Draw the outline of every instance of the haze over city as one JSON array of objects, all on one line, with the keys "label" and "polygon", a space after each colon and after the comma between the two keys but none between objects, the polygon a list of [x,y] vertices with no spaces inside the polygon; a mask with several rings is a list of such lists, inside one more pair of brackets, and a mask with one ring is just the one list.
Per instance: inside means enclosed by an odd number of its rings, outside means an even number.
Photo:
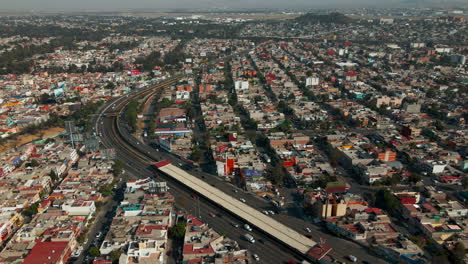
[{"label": "haze over city", "polygon": [[0,1],[0,210],[0,264],[339,264],[461,264],[468,263],[468,63],[468,7],[466,1],[408,0],[307,1],[187,0],[82,0],[28,0]]},{"label": "haze over city", "polygon": [[74,10],[81,10],[104,9],[108,10],[123,9],[157,9],[161,8],[168,9],[238,9],[261,8],[286,8],[290,9],[313,8],[329,8],[384,7],[443,7],[447,8],[462,7],[467,5],[466,1],[454,0],[358,0],[354,1],[342,0],[319,1],[317,0],[296,0],[286,1],[276,0],[260,1],[238,0],[200,0],[196,1],[188,0],[176,0],[172,1],[162,0],[135,0],[131,1],[121,0],[83,0],[79,1],[69,0],[21,0],[17,1],[1,0],[2,9],[36,9],[45,10],[50,9],[55,10],[60,9],[69,11]]}]

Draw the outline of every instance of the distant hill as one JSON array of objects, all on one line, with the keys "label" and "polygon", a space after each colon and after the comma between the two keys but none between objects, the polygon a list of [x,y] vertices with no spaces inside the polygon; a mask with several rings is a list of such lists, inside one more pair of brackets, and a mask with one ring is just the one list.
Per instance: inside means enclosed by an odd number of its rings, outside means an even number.
[{"label": "distant hill", "polygon": [[333,12],[325,15],[321,15],[310,13],[305,14],[294,19],[295,22],[306,24],[315,23],[327,23],[346,24],[350,23],[354,20],[349,17],[348,17],[343,14],[337,12]]}]

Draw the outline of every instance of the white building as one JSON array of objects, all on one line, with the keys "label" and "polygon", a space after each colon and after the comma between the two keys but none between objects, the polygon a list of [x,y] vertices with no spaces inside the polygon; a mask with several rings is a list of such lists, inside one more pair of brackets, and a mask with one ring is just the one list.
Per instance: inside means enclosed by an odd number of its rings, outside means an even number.
[{"label": "white building", "polygon": [[96,209],[94,201],[84,201],[68,200],[67,202],[62,205],[62,209],[70,215],[75,216],[87,216],[95,212]]},{"label": "white building", "polygon": [[236,91],[243,90],[248,90],[249,88],[249,82],[247,81],[243,81],[237,80],[239,81],[235,81],[235,89]]},{"label": "white building", "polygon": [[308,77],[306,80],[306,86],[315,86],[319,84],[319,77]]}]

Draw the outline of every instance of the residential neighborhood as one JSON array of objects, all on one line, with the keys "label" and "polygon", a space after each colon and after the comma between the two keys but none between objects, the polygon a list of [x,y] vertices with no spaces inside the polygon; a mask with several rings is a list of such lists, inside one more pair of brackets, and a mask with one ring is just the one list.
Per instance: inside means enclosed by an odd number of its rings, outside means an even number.
[{"label": "residential neighborhood", "polygon": [[295,10],[176,12],[138,11],[57,15],[0,15],[5,28],[0,30],[0,189],[2,196],[0,218],[0,263],[216,263],[467,263],[468,238],[468,176],[467,83],[468,32],[465,8],[357,8],[313,11]]}]

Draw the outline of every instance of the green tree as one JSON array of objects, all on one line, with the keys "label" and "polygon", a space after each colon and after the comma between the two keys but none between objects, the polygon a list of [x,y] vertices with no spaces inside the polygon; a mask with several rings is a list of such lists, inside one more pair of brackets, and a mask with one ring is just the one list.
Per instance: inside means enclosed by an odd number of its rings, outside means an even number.
[{"label": "green tree", "polygon": [[120,252],[122,251],[117,250],[116,251],[112,251],[110,254],[110,259],[112,262],[113,263],[118,263],[120,257],[122,253]]},{"label": "green tree", "polygon": [[279,161],[272,169],[271,174],[271,178],[272,182],[276,185],[282,185],[284,176],[284,172],[283,167]]},{"label": "green tree", "polygon": [[99,192],[105,197],[107,197],[112,195],[113,189],[114,184],[106,184],[102,185],[99,189]]},{"label": "green tree", "polygon": [[100,252],[98,248],[94,246],[89,249],[89,254],[94,257],[96,257],[100,256]]},{"label": "green tree", "polygon": [[464,260],[465,254],[466,256],[466,250],[464,245],[462,242],[458,242],[455,246],[452,252],[453,256],[454,263],[457,264],[461,264],[465,263]]},{"label": "green tree", "polygon": [[462,181],[462,185],[464,189],[468,188],[468,177],[466,176],[464,177],[463,177]]},{"label": "green tree", "polygon": [[38,213],[39,202],[37,202],[30,205],[30,206],[23,210],[23,215],[30,217],[31,217]]},{"label": "green tree", "polygon": [[148,120],[148,125],[149,135],[154,135],[156,127],[155,115],[151,114]]},{"label": "green tree", "polygon": [[408,178],[408,181],[411,183],[415,184],[419,182],[419,180],[420,182],[422,178],[420,174],[416,173],[412,173]]},{"label": "green tree", "polygon": [[409,240],[411,241],[418,246],[418,247],[423,248],[425,247],[427,243],[426,244],[426,239],[423,238],[419,236],[409,236]]},{"label": "green tree", "polygon": [[390,182],[392,186],[396,185],[401,182],[402,178],[402,177],[401,173],[397,173],[393,174],[390,180]]},{"label": "green tree", "polygon": [[341,156],[341,152],[337,149],[333,148],[329,150],[329,160],[331,165],[335,167],[338,166],[339,161]]},{"label": "green tree", "polygon": [[175,225],[169,228],[169,234],[172,238],[177,239],[183,239],[183,238],[185,234],[186,223],[184,222],[180,222]]},{"label": "green tree", "polygon": [[439,120],[436,120],[433,124],[437,130],[442,131],[446,128],[445,127],[443,123]]},{"label": "green tree", "polygon": [[195,146],[192,148],[192,152],[190,158],[190,159],[194,161],[194,162],[198,162],[201,158],[202,157],[202,153],[199,147],[200,146]]},{"label": "green tree", "polygon": [[32,167],[36,167],[40,166],[40,164],[36,159],[32,159],[30,163],[31,168]]},{"label": "green tree", "polygon": [[115,88],[115,84],[112,82],[108,81],[105,87],[107,89],[114,89]]},{"label": "green tree", "polygon": [[52,169],[51,168],[49,175],[54,182],[58,180],[58,176],[54,170]]},{"label": "green tree", "polygon": [[77,238],[77,242],[80,244],[84,243],[86,236],[86,235],[87,234],[84,233],[80,234]]},{"label": "green tree", "polygon": [[159,105],[162,108],[170,107],[171,106],[175,103],[174,101],[167,98],[163,98]]},{"label": "green tree", "polygon": [[375,200],[375,205],[380,208],[381,208],[390,212],[396,212],[399,207],[399,202],[397,198],[387,189],[381,189],[376,193]]},{"label": "green tree", "polygon": [[112,166],[112,172],[114,176],[114,177],[118,177],[122,175],[125,164],[125,163],[120,160],[114,160],[114,162]]},{"label": "green tree", "polygon": [[137,121],[137,116],[138,102],[134,100],[128,105],[128,106],[125,112],[125,114],[127,121],[129,124],[129,125],[133,131],[136,129]]},{"label": "green tree", "polygon": [[292,133],[293,131],[293,124],[291,120],[290,119],[286,119],[285,121],[278,125],[273,129],[276,131],[280,131],[286,133]]},{"label": "green tree", "polygon": [[243,126],[246,130],[257,130],[258,125],[256,121],[252,119],[246,119],[248,120],[243,120],[241,121]]}]

